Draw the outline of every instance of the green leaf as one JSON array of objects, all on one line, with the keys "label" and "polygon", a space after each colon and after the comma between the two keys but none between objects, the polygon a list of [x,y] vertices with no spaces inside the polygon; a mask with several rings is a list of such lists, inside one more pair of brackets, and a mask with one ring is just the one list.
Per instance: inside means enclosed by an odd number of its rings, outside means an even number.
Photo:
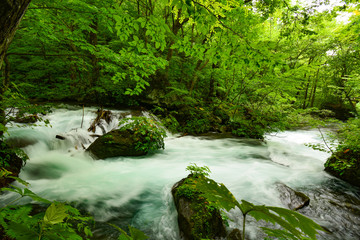
[{"label": "green leaf", "polygon": [[[286,231],[295,237],[294,239],[302,239],[305,237],[312,239],[316,239],[316,234],[318,234],[318,230],[320,231],[324,231],[323,228],[312,220],[294,211],[285,208],[262,206],[258,206],[254,205],[252,210],[248,214],[252,216],[257,220],[264,220],[268,222],[275,223],[279,224]],[[276,233],[276,231],[272,231],[271,233]]]},{"label": "green leaf", "polygon": [[50,224],[52,225],[63,222],[63,220],[69,215],[66,213],[66,209],[65,204],[61,203],[55,203],[53,202],[47,209],[45,213],[44,219],[44,223],[46,224]]},{"label": "green leaf", "polygon": [[120,232],[121,232],[121,234],[118,239],[121,240],[131,240],[131,237],[127,235],[129,234],[125,233],[127,232],[125,231],[119,227],[113,224],[108,223],[110,224],[109,225],[115,228]]},{"label": "green leaf", "polygon": [[200,194],[205,197],[212,204],[219,208],[223,208],[228,211],[235,207],[235,206],[239,205],[238,201],[235,198],[232,193],[228,190],[224,184],[220,184],[211,179],[209,179],[203,176],[199,176],[199,180],[198,181],[194,180],[197,190],[198,190],[203,193]]},{"label": "green leaf", "polygon": [[50,203],[52,202],[39,196],[30,190],[26,188],[24,190],[24,196],[27,196],[32,198],[33,200],[45,203]]},{"label": "green leaf", "polygon": [[135,240],[144,240],[148,239],[148,236],[143,233],[143,232],[138,229],[131,226],[129,226],[129,229],[131,237]]},{"label": "green leaf", "polygon": [[23,185],[25,186],[29,186],[29,183],[22,179],[14,176],[8,176],[8,178],[11,178],[17,181]]},{"label": "green leaf", "polygon": [[132,238],[126,235],[122,234],[118,237],[118,240],[134,240]]},{"label": "green leaf", "polygon": [[5,232],[9,235],[9,236],[17,239],[18,240],[29,240],[38,239],[38,236],[36,232],[29,228],[30,226],[21,223],[17,223],[13,221],[10,221],[8,225],[8,231]]}]

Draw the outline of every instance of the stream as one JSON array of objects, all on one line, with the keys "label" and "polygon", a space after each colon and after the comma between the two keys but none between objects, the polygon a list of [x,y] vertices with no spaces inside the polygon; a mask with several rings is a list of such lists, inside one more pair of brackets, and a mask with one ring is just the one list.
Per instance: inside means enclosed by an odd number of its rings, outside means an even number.
[{"label": "stream", "polygon": [[[95,140],[87,130],[95,116],[96,108],[85,108],[83,125],[80,129],[84,109],[71,106],[67,109],[57,109],[43,118],[50,120],[51,127],[41,124],[31,127],[19,123],[9,127],[10,137],[26,139],[35,144],[23,148],[30,158],[19,176],[29,182],[32,191],[47,199],[74,203],[78,207],[91,213],[97,222],[94,234],[94,239],[117,239],[119,232],[106,223],[112,223],[124,229],[131,225],[145,232],[152,240],[180,239],[177,224],[177,215],[171,194],[173,184],[190,174],[184,169],[191,163],[208,166],[211,171],[210,178],[225,184],[238,200],[244,199],[255,204],[284,207],[275,184],[280,182],[311,197],[310,205],[298,211],[332,232],[320,235],[318,239],[360,239],[360,190],[325,173],[323,166],[329,154],[306,147],[304,143],[318,143],[322,142],[317,130],[305,130],[289,131],[267,135],[265,141],[236,138],[224,138],[169,135],[165,140],[165,149],[142,157],[119,157],[102,160],[94,160],[83,150]],[[263,239],[255,221],[248,218],[247,233],[250,239]],[[233,210],[228,213],[230,228],[241,228],[242,220],[239,210]],[[118,126],[118,119],[106,124],[103,129],[97,128],[95,134],[102,134]],[[7,203],[16,197],[10,193],[0,196],[0,203]],[[112,111],[116,115],[126,115],[127,111]],[[55,139],[56,135],[64,136],[66,140]]]}]

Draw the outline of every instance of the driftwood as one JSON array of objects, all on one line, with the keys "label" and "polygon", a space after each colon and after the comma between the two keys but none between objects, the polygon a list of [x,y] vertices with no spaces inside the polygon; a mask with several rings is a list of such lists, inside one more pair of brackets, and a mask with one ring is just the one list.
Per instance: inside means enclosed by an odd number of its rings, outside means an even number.
[{"label": "driftwood", "polygon": [[60,135],[56,135],[56,138],[61,140],[65,140],[66,138],[65,137]]},{"label": "driftwood", "polygon": [[112,115],[111,111],[107,110],[103,110],[102,108],[97,110],[97,115],[95,119],[92,123],[88,129],[89,133],[90,131],[94,133],[95,133],[96,129],[96,126],[99,126],[102,119],[106,121],[106,122],[108,125],[111,121]]}]

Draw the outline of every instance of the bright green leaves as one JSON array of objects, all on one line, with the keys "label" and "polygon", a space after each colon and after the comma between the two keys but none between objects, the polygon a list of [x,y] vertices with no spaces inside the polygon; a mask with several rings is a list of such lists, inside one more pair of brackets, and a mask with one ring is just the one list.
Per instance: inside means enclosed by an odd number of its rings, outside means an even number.
[{"label": "bright green leaves", "polygon": [[[282,229],[275,228],[275,229],[266,228],[262,227],[265,233],[272,237],[298,240],[305,239],[315,239],[319,231],[324,231],[323,228],[312,220],[294,211],[282,208],[259,205],[255,205],[242,199],[240,204],[235,198],[232,193],[228,190],[224,184],[220,184],[211,179],[209,179],[202,175],[190,178],[191,182],[191,186],[213,206],[220,209],[225,209],[227,212],[236,207],[240,209],[243,215],[244,219],[243,231],[245,231],[245,222],[247,214],[253,217],[258,221],[261,220],[274,224],[278,224]],[[245,232],[243,232],[243,236],[245,236]]]},{"label": "bright green leaves", "polygon": [[227,211],[229,211],[239,205],[239,204],[235,198],[232,194],[226,187],[224,184],[220,184],[211,179],[204,179],[204,177],[199,177],[199,181],[192,181],[195,183],[196,187],[197,190],[202,193],[201,195],[205,197],[209,202],[211,204],[220,209],[222,208],[226,210]]},{"label": "bright green leaves", "polygon": [[63,222],[63,220],[69,215],[65,212],[67,211],[64,203],[55,203],[53,202],[47,209],[43,220],[44,224],[50,224],[52,225]]},{"label": "bright green leaves", "polygon": [[263,228],[265,232],[269,234],[269,236],[280,237],[287,237],[287,239],[303,239],[305,238],[316,239],[316,234],[318,234],[318,231],[324,231],[323,228],[310,219],[294,211],[278,207],[260,206],[253,205],[243,200],[241,205],[242,207],[245,205],[248,211],[248,214],[255,218],[257,221],[262,220],[275,224],[279,224],[283,229],[275,229]]},{"label": "bright green leaves", "polygon": [[[157,56],[157,51],[163,51],[166,47],[166,37],[170,31],[169,27],[165,23],[163,19],[159,19],[152,15],[147,18],[142,16],[138,17],[132,16],[130,14],[120,14],[115,17],[117,34],[121,41],[126,42],[128,46],[121,49],[119,53],[121,59],[119,63],[123,66],[120,71],[117,72],[113,78],[114,83],[121,82],[126,83],[127,87],[125,93],[127,95],[139,95],[145,88],[149,86],[149,77],[155,74],[158,70],[166,68],[167,60]],[[126,10],[123,10],[126,13]]]},{"label": "bright green leaves", "polygon": [[210,169],[206,166],[199,166],[195,163],[191,163],[190,165],[186,167],[186,170],[191,172],[190,173],[195,177],[204,176],[209,176],[210,172],[211,173]]},{"label": "bright green leaves", "polygon": [[[50,201],[41,197],[34,193],[30,190],[27,188],[23,188],[25,189],[12,185],[11,184],[11,188],[2,188],[1,191],[8,191],[16,193],[20,195],[20,198],[25,197],[29,197],[36,201],[44,203],[50,203]],[[23,181],[23,180],[15,178],[20,181],[18,182],[22,182],[25,184],[29,184]]]},{"label": "bright green leaves", "polygon": [[157,122],[151,119],[144,117],[134,117],[130,118],[124,118],[119,122],[120,130],[131,130],[134,132],[133,136],[136,141],[135,149],[137,150],[146,152],[153,151],[160,149],[164,149],[164,139],[166,136],[166,132],[164,128]]},{"label": "bright green leaves", "polygon": [[144,240],[148,239],[148,236],[147,236],[141,231],[131,226],[129,226],[129,229],[130,235],[127,234],[127,232],[117,226],[113,224],[108,224],[111,226],[117,229],[121,234],[118,239],[119,240]]},{"label": "bright green leaves", "polygon": [[[88,237],[92,236],[90,225],[93,221],[93,217],[82,216],[78,210],[64,203],[56,202],[52,202],[39,196],[27,188],[22,189],[22,188],[15,186],[11,186],[11,188],[2,188],[1,191],[8,191],[16,193],[20,195],[20,197],[15,199],[6,206],[0,209],[0,224],[7,235],[15,239],[24,240],[42,239],[46,240],[51,239],[64,239],[73,240],[77,239],[81,240],[82,238],[78,233],[83,233]],[[24,197],[29,197],[35,201],[47,204],[52,203],[47,208],[45,212],[41,212],[35,215],[31,213],[32,205],[14,206],[10,205]],[[18,178],[14,179],[28,187],[28,183]]]},{"label": "bright green leaves", "polygon": [[32,209],[32,205],[16,206],[11,206],[0,209],[0,223],[7,235],[15,239],[23,240],[44,239],[66,239],[70,240],[79,239],[79,240],[83,239],[78,233],[82,232],[87,236],[92,236],[92,233],[89,227],[89,222],[90,224],[93,218],[80,216],[80,213],[72,210],[73,208],[62,203],[54,202],[46,209],[45,213],[41,212],[35,215],[31,214]]}]

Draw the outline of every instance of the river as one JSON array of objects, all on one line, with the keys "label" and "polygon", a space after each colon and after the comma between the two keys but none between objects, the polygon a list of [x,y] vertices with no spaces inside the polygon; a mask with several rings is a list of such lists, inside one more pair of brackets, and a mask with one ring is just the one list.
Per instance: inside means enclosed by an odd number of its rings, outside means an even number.
[{"label": "river", "polygon": [[[264,141],[235,138],[219,138],[169,135],[165,140],[165,149],[142,157],[119,157],[102,160],[93,160],[84,150],[93,140],[87,129],[95,116],[96,108],[85,108],[83,126],[81,130],[83,108],[70,107],[66,109],[57,109],[43,117],[50,120],[51,127],[41,124],[31,127],[15,125],[9,127],[10,136],[28,139],[36,143],[23,148],[30,158],[19,176],[31,184],[30,189],[42,197],[53,200],[70,202],[92,214],[97,222],[94,234],[96,239],[117,239],[119,233],[106,223],[112,223],[126,229],[129,224],[142,230],[153,239],[180,239],[177,224],[177,215],[170,191],[174,183],[190,174],[184,169],[191,163],[208,166],[212,172],[210,177],[225,184],[238,200],[244,199],[253,203],[284,207],[276,187],[276,182],[281,182],[296,190],[307,194],[310,198],[310,204],[299,212],[311,218],[333,233],[320,235],[318,239],[360,239],[360,190],[326,174],[323,166],[329,154],[306,147],[304,143],[318,143],[322,141],[316,130],[305,130],[289,131],[268,135]],[[261,235],[255,222],[250,219],[248,229],[249,239],[259,239]],[[241,220],[239,212],[235,210],[229,213],[231,227],[241,227]],[[104,130],[108,131],[116,127],[119,121],[115,120],[111,123],[105,124]],[[1,202],[7,202],[14,197],[11,193],[1,196]],[[56,134],[64,136],[66,140],[55,139]],[[119,116],[127,111],[113,111]],[[95,134],[102,134],[102,130],[98,128]]]}]

